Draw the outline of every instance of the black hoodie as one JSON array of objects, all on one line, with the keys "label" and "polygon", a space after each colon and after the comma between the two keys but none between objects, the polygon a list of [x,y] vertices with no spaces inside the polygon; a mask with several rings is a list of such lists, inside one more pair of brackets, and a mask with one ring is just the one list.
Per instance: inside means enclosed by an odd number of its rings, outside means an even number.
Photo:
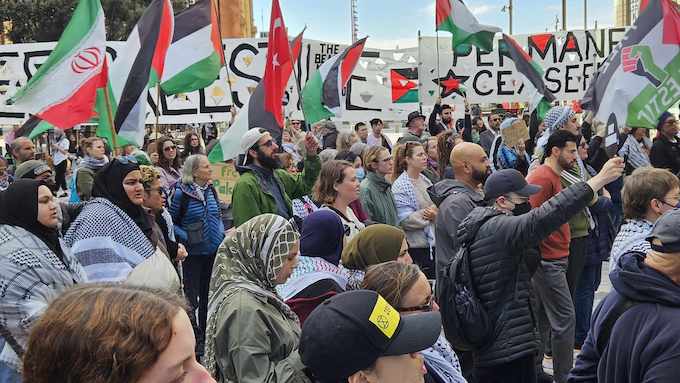
[{"label": "black hoodie", "polygon": [[[595,310],[590,331],[568,379],[571,382],[627,383],[650,382],[679,382],[680,378],[677,371],[680,364],[680,286],[665,275],[647,266],[644,262],[641,253],[632,252],[623,255],[619,261],[620,269],[616,269],[609,275],[614,288]],[[602,330],[604,320],[616,305],[620,304],[624,297],[637,303],[622,314],[612,327],[608,344],[601,356],[595,346]]]}]

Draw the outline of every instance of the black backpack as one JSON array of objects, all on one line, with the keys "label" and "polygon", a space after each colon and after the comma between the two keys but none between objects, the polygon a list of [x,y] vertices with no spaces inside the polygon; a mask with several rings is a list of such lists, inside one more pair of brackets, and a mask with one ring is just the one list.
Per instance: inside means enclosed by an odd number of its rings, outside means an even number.
[{"label": "black backpack", "polygon": [[[467,241],[462,243],[455,256],[450,262],[446,270],[441,273],[436,290],[445,336],[452,346],[459,351],[476,351],[485,349],[497,338],[500,328],[496,323],[501,323],[511,301],[507,301],[500,310],[489,314],[480,301],[473,283],[471,272],[470,251],[471,244],[474,240],[476,233]],[[516,290],[519,273],[518,267],[515,283],[514,293],[516,299]],[[489,216],[477,227],[481,228],[485,222],[495,216]],[[520,265],[524,260],[520,259]]]}]

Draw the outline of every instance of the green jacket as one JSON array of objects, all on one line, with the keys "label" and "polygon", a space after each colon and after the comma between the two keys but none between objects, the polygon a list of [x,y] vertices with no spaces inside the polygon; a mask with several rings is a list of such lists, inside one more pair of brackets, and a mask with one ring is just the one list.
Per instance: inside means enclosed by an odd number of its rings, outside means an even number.
[{"label": "green jacket", "polygon": [[370,220],[375,223],[379,223],[398,226],[398,219],[393,194],[391,190],[391,185],[385,178],[378,175],[374,172],[368,172],[366,178],[360,183],[360,199],[363,208],[368,215]]},{"label": "green jacket", "polygon": [[[243,172],[235,185],[232,196],[232,209],[235,227],[239,226],[255,216],[266,213],[277,214],[276,200],[269,190],[264,190],[256,174],[248,168],[240,168]],[[289,213],[289,217],[293,217],[291,199],[300,198],[310,193],[320,171],[321,165],[318,156],[304,158],[304,172],[293,175],[282,169],[276,169],[273,176],[279,184]]]},{"label": "green jacket", "polygon": [[300,330],[299,325],[287,318],[273,305],[269,303],[266,297],[257,295],[245,289],[225,300],[217,318],[218,327],[215,342],[215,357],[219,372],[217,378],[220,383],[232,382],[245,383],[305,383],[310,382],[303,372],[304,366],[298,353]]}]

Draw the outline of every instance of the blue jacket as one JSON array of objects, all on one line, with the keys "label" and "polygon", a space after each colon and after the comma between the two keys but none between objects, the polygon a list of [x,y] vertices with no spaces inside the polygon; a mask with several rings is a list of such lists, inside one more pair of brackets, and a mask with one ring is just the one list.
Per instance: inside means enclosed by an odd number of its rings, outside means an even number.
[{"label": "blue jacket", "polygon": [[614,227],[612,212],[614,208],[612,201],[608,198],[600,196],[596,204],[589,207],[590,212],[595,222],[595,228],[590,230],[587,238],[586,249],[586,265],[597,265],[609,258],[612,246],[617,233]]},{"label": "blue jacket", "polygon": [[[194,185],[187,185],[178,182],[175,186],[169,209],[174,225],[174,231],[177,238],[178,242],[184,244],[189,255],[210,255],[215,254],[224,237],[224,227],[221,217],[221,213],[219,202],[215,198],[215,193],[211,190],[212,186],[206,189],[202,199]],[[188,246],[188,238],[185,226],[204,219],[203,232],[204,241],[198,245],[192,246]],[[180,218],[180,209],[182,198],[190,198],[184,215]],[[207,215],[206,212],[206,206],[203,201],[207,201]]]},{"label": "blue jacket", "polygon": [[[678,366],[680,366],[680,286],[664,275],[645,265],[639,253],[626,253],[619,261],[620,268],[609,274],[614,288],[595,310],[589,333],[567,382],[631,383],[652,382],[658,383],[678,382]],[[601,356],[595,347],[605,319],[622,297],[638,302],[619,317],[612,328],[608,344]]]}]

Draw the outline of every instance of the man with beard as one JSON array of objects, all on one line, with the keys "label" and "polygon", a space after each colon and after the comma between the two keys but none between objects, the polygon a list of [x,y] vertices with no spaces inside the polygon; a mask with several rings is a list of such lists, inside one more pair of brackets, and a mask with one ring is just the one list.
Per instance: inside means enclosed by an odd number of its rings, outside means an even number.
[{"label": "man with beard", "polygon": [[[440,105],[440,103],[436,103],[430,116],[428,122],[428,129],[431,136],[433,137],[444,131],[454,129],[455,125],[452,117],[453,111],[452,107],[448,104]],[[438,115],[441,115],[441,121],[436,120]]]},{"label": "man with beard", "polygon": [[[445,179],[432,186],[429,190],[431,199],[439,207],[435,228],[435,240],[437,244],[437,251],[435,255],[435,267],[437,279],[441,280],[441,275],[458,251],[459,245],[457,234],[459,224],[475,207],[482,206],[484,199],[482,187],[487,178],[491,173],[490,161],[482,147],[474,143],[463,142],[454,147],[450,156],[450,162],[456,179]],[[472,354],[468,352],[458,352],[460,359],[463,375],[469,380],[473,371]]]},{"label": "man with beard", "polygon": [[35,157],[35,146],[31,140],[26,137],[17,137],[10,145],[11,153],[14,162],[8,171],[10,175],[15,175],[15,171],[18,166],[22,163],[29,160],[33,160]]},{"label": "man with beard", "polygon": [[[569,224],[565,223],[539,244],[542,259],[531,281],[538,299],[539,327],[544,342],[550,337],[553,359],[554,380],[559,383],[566,382],[567,376],[573,364],[573,351],[575,331],[575,313],[567,279],[567,272],[571,234]],[[542,187],[541,191],[530,198],[531,207],[537,208],[545,202],[562,191],[561,175],[564,170],[572,168],[576,163],[578,154],[577,147],[578,137],[569,131],[560,129],[554,132],[548,139],[545,149],[545,163],[537,167],[528,174],[527,181]]]},{"label": "man with beard", "polygon": [[304,171],[294,175],[289,173],[284,169],[280,169],[280,165],[276,157],[279,149],[269,132],[261,128],[254,128],[245,133],[240,142],[241,148],[245,153],[243,166],[237,166],[240,176],[234,188],[232,196],[232,205],[234,224],[237,227],[251,218],[266,213],[276,214],[288,219],[293,216],[291,199],[300,198],[310,193],[319,173],[321,164],[317,155],[318,143],[310,133],[306,134],[305,141],[306,155],[304,161]]}]

